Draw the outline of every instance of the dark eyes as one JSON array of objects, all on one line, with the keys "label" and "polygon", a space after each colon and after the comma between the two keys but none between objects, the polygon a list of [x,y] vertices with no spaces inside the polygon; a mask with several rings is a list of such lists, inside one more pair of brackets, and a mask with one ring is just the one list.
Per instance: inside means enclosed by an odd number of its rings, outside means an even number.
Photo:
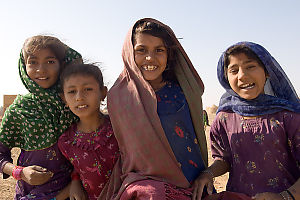
[{"label": "dark eyes", "polygon": [[[145,53],[146,51],[146,49],[142,48],[138,48],[140,49],[136,49],[135,51],[141,53]],[[160,52],[164,52],[166,50],[162,48],[159,48],[155,50],[155,52],[160,53]]]},{"label": "dark eyes", "polygon": [[55,64],[55,61],[54,60],[50,60],[49,59],[48,64]]},{"label": "dark eyes", "polygon": [[88,91],[92,91],[94,89],[92,88],[87,88],[84,90]]},{"label": "dark eyes", "polygon": [[36,61],[34,60],[29,60],[27,64],[31,64],[32,65],[36,64]]},{"label": "dark eyes", "polygon": [[229,73],[235,74],[239,71],[235,69],[231,69],[230,68]]},{"label": "dark eyes", "polygon": [[166,50],[162,49],[157,49],[156,52],[164,52]]},{"label": "dark eyes", "polygon": [[66,93],[73,94],[77,91],[73,90],[71,90]]},{"label": "dark eyes", "polygon": [[251,65],[251,66],[246,67],[249,69],[251,69],[257,67],[255,65]]},{"label": "dark eyes", "polygon": [[[38,63],[36,60],[29,60],[27,63],[27,64],[34,65]],[[48,60],[47,63],[50,64],[54,64],[57,62],[54,60]]]},{"label": "dark eyes", "polygon": [[145,51],[145,49],[142,48],[134,50],[139,53],[144,53]]},{"label": "dark eyes", "polygon": [[[78,91],[76,90],[71,90],[66,92],[69,94],[74,94]],[[85,88],[84,91],[93,91],[93,88]]]}]

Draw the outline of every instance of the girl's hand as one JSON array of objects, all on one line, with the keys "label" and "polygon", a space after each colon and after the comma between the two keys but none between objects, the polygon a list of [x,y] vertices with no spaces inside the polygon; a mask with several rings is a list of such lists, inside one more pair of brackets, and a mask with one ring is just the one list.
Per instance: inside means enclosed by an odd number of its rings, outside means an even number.
[{"label": "girl's hand", "polygon": [[207,192],[210,196],[212,194],[213,188],[213,178],[211,174],[206,172],[202,172],[199,176],[195,181],[193,185],[194,191],[193,190],[193,195],[192,199],[195,200],[201,200],[201,199],[203,192],[203,191],[205,184],[207,188]]},{"label": "girl's hand", "polygon": [[72,180],[70,190],[70,200],[88,200],[86,193],[83,187],[82,186],[81,181],[79,180]]},{"label": "girl's hand", "polygon": [[252,199],[259,200],[282,200],[283,198],[280,194],[276,193],[264,192],[266,193],[260,193],[256,194],[253,198],[252,196]]},{"label": "girl's hand", "polygon": [[30,166],[23,168],[21,175],[22,180],[23,180],[26,182],[31,185],[41,185],[45,183],[54,175],[53,173],[49,171],[45,168],[39,166],[33,165],[34,166]]}]

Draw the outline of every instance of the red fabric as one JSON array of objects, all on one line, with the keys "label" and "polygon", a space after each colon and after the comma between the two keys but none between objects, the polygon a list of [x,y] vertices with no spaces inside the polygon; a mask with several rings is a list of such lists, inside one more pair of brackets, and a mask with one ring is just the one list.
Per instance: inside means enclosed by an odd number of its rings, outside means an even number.
[{"label": "red fabric", "polygon": [[72,180],[79,180],[78,174],[83,185],[90,199],[97,199],[105,185],[109,180],[111,173],[115,163],[119,156],[119,150],[117,142],[114,136],[113,130],[110,122],[109,117],[105,117],[104,123],[95,131],[90,133],[85,133],[77,131],[77,125],[73,124],[59,139],[58,144],[61,151],[66,158],[71,162],[74,167],[74,170],[72,174]]},{"label": "red fabric", "polygon": [[71,174],[71,179],[74,180],[80,180],[80,175],[75,171],[74,170]]},{"label": "red fabric", "polygon": [[130,184],[122,194],[120,198],[120,200],[132,200],[130,199],[147,200],[151,199],[160,200],[190,200],[192,196],[192,191],[188,189],[178,188],[176,186],[159,181],[151,180],[144,180],[142,181],[138,181],[131,184]]}]

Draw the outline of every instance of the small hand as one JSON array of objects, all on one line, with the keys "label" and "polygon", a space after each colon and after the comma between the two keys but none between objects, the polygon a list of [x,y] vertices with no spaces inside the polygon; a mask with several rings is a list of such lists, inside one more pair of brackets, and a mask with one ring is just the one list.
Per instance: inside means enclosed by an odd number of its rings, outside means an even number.
[{"label": "small hand", "polygon": [[205,184],[207,187],[207,192],[210,196],[212,194],[213,188],[213,178],[211,174],[207,173],[202,173],[195,181],[193,185],[194,191],[193,190],[193,195],[192,199],[195,200],[201,200],[203,191]]},{"label": "small hand", "polygon": [[70,193],[70,200],[88,200],[86,193],[83,187],[82,186],[81,181],[79,180],[74,180],[71,182]]},{"label": "small hand", "polygon": [[280,194],[276,193],[266,192],[264,193],[260,193],[256,194],[253,198],[252,196],[252,199],[259,200],[282,200],[283,198]]},{"label": "small hand", "polygon": [[45,168],[39,166],[33,165],[34,166],[30,166],[23,168],[21,175],[22,180],[23,180],[26,182],[31,185],[41,185],[45,183],[54,175],[53,173],[49,171]]}]

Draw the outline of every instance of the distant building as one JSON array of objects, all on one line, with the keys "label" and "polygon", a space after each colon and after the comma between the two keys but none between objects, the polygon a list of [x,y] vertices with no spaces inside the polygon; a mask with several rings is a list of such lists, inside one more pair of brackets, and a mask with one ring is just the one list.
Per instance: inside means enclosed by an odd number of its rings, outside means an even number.
[{"label": "distant building", "polygon": [[11,105],[16,97],[18,95],[3,95],[3,111],[1,116],[0,117],[1,119],[7,107]]}]

